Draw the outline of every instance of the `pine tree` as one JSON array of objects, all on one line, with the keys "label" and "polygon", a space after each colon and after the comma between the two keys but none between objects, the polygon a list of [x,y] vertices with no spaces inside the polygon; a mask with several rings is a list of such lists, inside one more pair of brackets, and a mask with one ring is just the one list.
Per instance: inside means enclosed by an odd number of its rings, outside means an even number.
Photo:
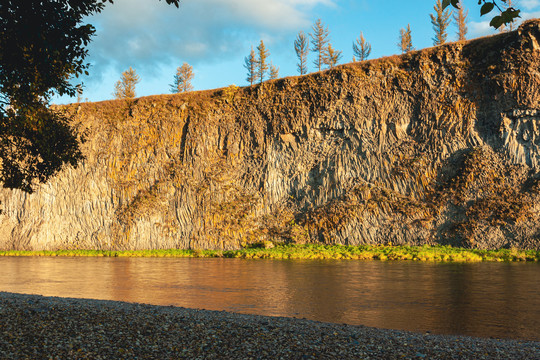
[{"label": "pine tree", "polygon": [[329,40],[329,32],[328,28],[323,26],[321,19],[318,19],[312,27],[313,33],[310,33],[312,48],[311,50],[317,53],[317,57],[314,61],[315,66],[317,67],[318,71],[320,71],[323,64],[324,64],[324,60],[327,55],[327,52]]},{"label": "pine tree", "polygon": [[297,65],[298,70],[301,76],[307,73],[307,56],[309,51],[309,47],[308,38],[302,30],[298,35],[294,43],[295,51],[297,55],[299,61]]},{"label": "pine tree", "polygon": [[279,76],[279,67],[274,66],[271,62],[269,70],[269,78],[270,80],[277,79]]},{"label": "pine tree", "polygon": [[258,57],[257,61],[258,67],[257,74],[261,83],[263,82],[266,75],[269,69],[269,67],[267,61],[269,55],[269,51],[265,48],[265,46],[262,39],[260,42],[260,44],[257,48],[259,57]]},{"label": "pine tree", "polygon": [[412,43],[412,37],[411,33],[410,24],[408,24],[406,29],[402,28],[401,30],[400,28],[400,35],[398,44],[397,44],[402,53],[406,53],[415,49],[413,48]]},{"label": "pine tree", "polygon": [[174,78],[174,82],[171,86],[171,92],[176,93],[192,91],[194,86],[190,83],[194,79],[193,67],[188,64],[189,63],[184,62],[182,66],[177,68],[177,72]]},{"label": "pine tree", "polygon": [[328,44],[327,51],[326,55],[324,59],[324,63],[330,68],[331,68],[335,67],[338,63],[342,56],[342,51],[337,50],[333,48],[331,44]]},{"label": "pine tree", "polygon": [[[370,43],[365,40],[363,36],[363,33],[361,31],[360,37],[356,39],[356,42],[353,42],[353,52],[358,60],[358,61],[362,61],[366,60],[369,56],[371,52],[371,47]],[[355,57],[353,57],[353,61],[356,61]]]},{"label": "pine tree", "polygon": [[115,90],[113,94],[116,99],[131,99],[135,98],[136,94],[135,89],[136,84],[140,81],[140,79],[135,70],[130,67],[129,70],[123,72],[121,78],[115,85]]},{"label": "pine tree", "polygon": [[244,67],[248,70],[246,79],[252,86],[255,81],[256,81],[258,77],[257,70],[258,63],[255,52],[252,45],[250,55],[244,59],[245,61]]},{"label": "pine tree", "polygon": [[430,14],[431,22],[433,26],[433,30],[435,31],[435,36],[433,39],[435,46],[445,44],[447,37],[447,33],[446,29],[448,28],[450,21],[451,12],[447,10],[444,10],[441,0],[437,0],[434,6],[435,14]]},{"label": "pine tree", "polygon": [[468,31],[467,25],[466,24],[467,22],[468,10],[465,10],[462,0],[459,3],[459,8],[457,12],[458,13],[455,13],[453,17],[455,21],[458,28],[458,32],[457,33],[458,37],[458,41],[466,40],[466,35]]}]

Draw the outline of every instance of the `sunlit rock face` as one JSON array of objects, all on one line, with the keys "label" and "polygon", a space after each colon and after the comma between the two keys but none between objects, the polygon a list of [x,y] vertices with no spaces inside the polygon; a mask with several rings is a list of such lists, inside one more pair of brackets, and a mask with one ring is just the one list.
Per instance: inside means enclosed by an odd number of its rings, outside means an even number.
[{"label": "sunlit rock face", "polygon": [[480,248],[540,248],[539,194],[540,140],[540,22],[528,22],[517,31],[466,42],[459,42],[392,57],[344,65],[328,71],[270,81],[255,86],[141,98],[130,102],[122,101],[76,104],[58,109],[73,115],[75,125],[87,139],[82,146],[86,159],[76,168],[67,168],[32,194],[5,190],[1,191],[0,247],[6,249],[47,249],[72,248],[121,249],[167,248],[235,248],[257,241],[357,244],[444,244]]}]

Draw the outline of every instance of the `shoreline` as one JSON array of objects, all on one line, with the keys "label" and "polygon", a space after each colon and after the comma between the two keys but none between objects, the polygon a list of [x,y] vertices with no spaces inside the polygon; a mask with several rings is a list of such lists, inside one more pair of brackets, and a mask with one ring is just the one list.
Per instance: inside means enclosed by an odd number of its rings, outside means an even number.
[{"label": "shoreline", "polygon": [[271,243],[260,243],[237,250],[196,250],[174,249],[138,250],[125,250],[121,251],[81,249],[63,250],[22,251],[14,250],[0,251],[0,256],[49,256],[90,257],[140,257],[213,258],[271,259],[312,260],[341,260],[422,261],[445,262],[518,262],[522,261],[535,262],[540,262],[540,250],[526,250],[510,249],[488,250],[457,248],[446,246],[403,246],[387,245],[373,246],[365,245],[355,246],[315,244],[275,245]]},{"label": "shoreline", "polygon": [[115,301],[50,297],[0,292],[0,358],[73,358],[113,359],[122,358],[157,359],[217,359],[221,358],[236,359],[334,359],[382,359],[404,358],[459,359],[531,359],[540,358],[540,342],[502,339],[488,339],[463,336],[422,334],[405,331],[379,329],[362,326],[326,323],[301,319],[240,314],[225,312],[119,302]]}]

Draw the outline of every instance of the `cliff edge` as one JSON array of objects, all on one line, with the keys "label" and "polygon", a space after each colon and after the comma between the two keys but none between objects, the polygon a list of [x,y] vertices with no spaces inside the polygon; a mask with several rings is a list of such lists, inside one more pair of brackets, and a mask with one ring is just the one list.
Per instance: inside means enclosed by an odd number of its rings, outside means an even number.
[{"label": "cliff edge", "polygon": [[235,248],[258,241],[354,244],[443,244],[479,248],[540,248],[540,21],[528,21],[516,31],[465,42],[457,42],[397,56],[344,65],[323,72],[276,80],[245,88],[230,87],[217,90],[92,103],[73,104],[58,109],[72,115],[74,123],[87,140],[81,145],[86,159],[76,168],[67,168],[31,194],[5,189],[0,192],[0,249],[68,249]]}]

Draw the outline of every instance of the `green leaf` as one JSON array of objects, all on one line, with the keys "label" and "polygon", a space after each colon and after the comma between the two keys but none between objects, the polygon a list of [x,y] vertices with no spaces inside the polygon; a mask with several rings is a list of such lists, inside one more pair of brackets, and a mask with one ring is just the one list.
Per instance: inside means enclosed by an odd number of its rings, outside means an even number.
[{"label": "green leaf", "polygon": [[443,9],[444,9],[450,5],[451,1],[449,0],[443,0],[442,5]]},{"label": "green leaf", "polygon": [[494,3],[484,3],[486,4],[482,5],[480,12],[481,12],[481,15],[484,15],[492,11],[494,7]]},{"label": "green leaf", "polygon": [[490,25],[491,26],[497,29],[503,24],[503,20],[501,16],[496,16],[491,20]]},{"label": "green leaf", "polygon": [[512,22],[515,18],[519,17],[520,10],[515,10],[511,8],[508,9],[501,13],[502,21],[506,24]]},{"label": "green leaf", "polygon": [[451,0],[451,3],[453,7],[459,9],[459,0]]}]

